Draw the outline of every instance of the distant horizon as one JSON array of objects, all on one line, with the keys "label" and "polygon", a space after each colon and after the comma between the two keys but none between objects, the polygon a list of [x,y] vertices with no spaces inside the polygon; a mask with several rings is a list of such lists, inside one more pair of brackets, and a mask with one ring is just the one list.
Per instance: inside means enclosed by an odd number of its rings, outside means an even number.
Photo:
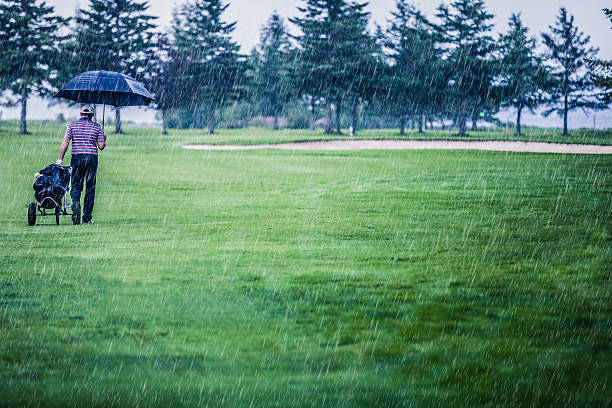
[{"label": "distant horizon", "polygon": [[[161,125],[161,120],[157,119],[157,109],[145,107],[126,107],[121,109],[122,123],[141,127]],[[522,116],[522,128],[531,127],[545,129],[562,129],[563,125],[562,118],[555,114],[545,117],[537,113],[524,112]],[[60,103],[45,109],[46,114],[41,117],[33,118],[28,115],[28,121],[55,121],[60,113],[68,120],[78,118],[79,108]],[[593,113],[586,114],[578,110],[568,113],[569,124],[567,128],[571,130],[586,129],[593,129]],[[595,113],[595,130],[612,130],[612,108]],[[504,124],[513,125],[516,119],[516,110],[509,109],[501,111],[494,116]],[[13,121],[19,121],[20,108],[11,109],[0,109],[0,120]],[[35,102],[46,108],[48,102],[37,97],[29,98],[29,106]],[[114,120],[114,111],[113,107],[106,107],[106,119]],[[96,106],[98,122],[101,123],[102,113],[102,106]],[[5,116],[6,112],[12,113]],[[487,123],[481,120],[481,124]]]}]

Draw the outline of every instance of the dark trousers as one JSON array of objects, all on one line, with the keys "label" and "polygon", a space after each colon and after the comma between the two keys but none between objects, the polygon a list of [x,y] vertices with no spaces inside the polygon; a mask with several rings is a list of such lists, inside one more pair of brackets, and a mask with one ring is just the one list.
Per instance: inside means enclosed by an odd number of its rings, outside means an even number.
[{"label": "dark trousers", "polygon": [[82,193],[84,180],[86,184],[86,188],[83,209],[82,221],[85,223],[91,220],[95,197],[96,177],[98,163],[98,159],[97,155],[87,154],[74,154],[71,159],[72,172],[71,187],[71,192],[70,192],[72,203],[80,202],[81,194]]}]

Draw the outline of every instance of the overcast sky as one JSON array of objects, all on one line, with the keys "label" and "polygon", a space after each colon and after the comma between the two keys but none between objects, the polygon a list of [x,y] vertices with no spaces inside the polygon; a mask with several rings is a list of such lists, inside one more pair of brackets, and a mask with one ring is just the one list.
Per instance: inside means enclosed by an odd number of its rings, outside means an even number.
[{"label": "overcast sky", "polygon": [[[541,39],[540,33],[547,30],[549,25],[553,24],[559,8],[563,6],[575,17],[575,21],[579,28],[591,37],[592,44],[600,48],[600,57],[612,60],[612,32],[610,24],[601,11],[604,7],[612,7],[611,0],[485,0],[489,11],[495,15],[496,31],[506,31],[508,20],[512,12],[520,12],[526,25]],[[226,16],[226,21],[236,21],[237,25],[234,37],[242,47],[242,52],[247,53],[257,44],[261,27],[275,10],[285,17],[291,17],[299,14],[297,7],[304,4],[304,0],[231,0]],[[172,10],[177,4],[181,4],[183,0],[149,0],[150,8],[148,13],[159,17],[158,24],[163,27],[167,27],[171,21]],[[384,26],[391,12],[395,7],[396,0],[370,0],[369,7],[373,21]],[[47,0],[47,4],[55,7],[57,13],[66,16],[72,16],[77,7],[87,7],[89,0]],[[48,110],[45,103],[38,101],[31,101],[29,118],[39,118],[57,114],[54,109]],[[431,17],[433,17],[440,0],[414,0],[414,4]],[[7,117],[17,117],[18,112],[11,110]],[[607,125],[612,127],[612,122]],[[446,4],[452,3],[446,0]]]}]

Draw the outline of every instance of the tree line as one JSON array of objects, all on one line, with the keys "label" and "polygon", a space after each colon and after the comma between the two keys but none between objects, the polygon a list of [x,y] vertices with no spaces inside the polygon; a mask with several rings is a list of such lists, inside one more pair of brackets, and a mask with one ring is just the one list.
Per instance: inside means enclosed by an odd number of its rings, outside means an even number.
[{"label": "tree line", "polygon": [[[503,108],[516,109],[516,133],[520,134],[522,113],[545,107],[544,115],[557,114],[563,118],[564,135],[568,133],[568,113],[576,109],[591,110],[605,109],[611,102],[612,63],[595,59],[598,49],[590,45],[590,38],[581,32],[566,9],[561,7],[555,21],[538,41],[521,20],[521,14],[512,14],[505,33],[494,36],[493,17],[482,0],[454,0],[450,5],[440,4],[432,21],[407,0],[398,0],[385,25],[371,30],[368,3],[351,0],[303,0],[296,16],[286,21],[274,12],[262,29],[259,45],[249,54],[243,54],[232,36],[237,24],[223,19],[229,4],[222,0],[189,0],[175,7],[170,28],[162,33],[155,24],[156,17],[149,15],[147,0],[90,0],[87,8],[78,10],[72,18],[60,18],[43,0],[0,0],[0,97],[0,102],[21,104],[20,133],[27,133],[27,100],[32,95],[48,96],[77,74],[91,70],[119,71],[142,81],[156,97],[154,107],[159,110],[165,134],[170,121],[172,126],[206,128],[214,134],[221,112],[242,117],[256,114],[272,118],[272,126],[277,130],[284,115],[300,116],[293,125],[304,127],[322,124],[328,133],[340,133],[345,117],[353,134],[360,125],[360,116],[369,115],[395,121],[403,135],[408,121],[421,132],[434,121],[442,127],[455,127],[461,135],[467,135],[469,123],[475,131],[480,120],[491,120]],[[120,108],[116,108],[115,131],[121,133]],[[606,15],[612,20],[612,12],[605,10]]]}]

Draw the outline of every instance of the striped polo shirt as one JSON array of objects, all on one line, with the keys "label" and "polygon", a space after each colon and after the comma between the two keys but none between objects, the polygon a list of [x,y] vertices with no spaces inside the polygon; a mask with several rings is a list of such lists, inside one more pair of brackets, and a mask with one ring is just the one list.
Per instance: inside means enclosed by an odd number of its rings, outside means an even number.
[{"label": "striped polo shirt", "polygon": [[78,120],[69,124],[65,134],[65,138],[72,141],[72,145],[71,154],[87,154],[98,155],[98,150],[97,143],[101,142],[105,142],[105,136],[99,124],[92,121],[89,118],[83,117]]}]

